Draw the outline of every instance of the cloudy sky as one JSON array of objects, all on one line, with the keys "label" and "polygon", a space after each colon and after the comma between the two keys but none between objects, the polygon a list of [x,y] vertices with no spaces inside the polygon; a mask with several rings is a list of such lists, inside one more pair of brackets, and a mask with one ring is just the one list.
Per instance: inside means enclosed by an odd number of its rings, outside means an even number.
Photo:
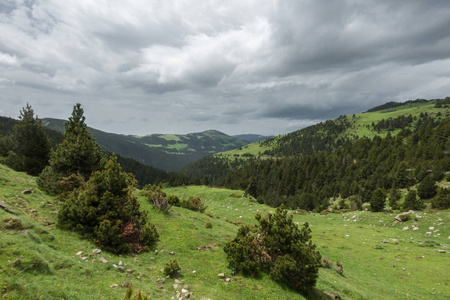
[{"label": "cloudy sky", "polygon": [[39,117],[69,118],[75,103],[81,102],[89,126],[109,132],[143,135],[154,133],[187,133],[215,129],[230,134],[250,133],[274,135],[290,132],[326,119],[335,118],[342,114],[358,113],[388,101],[403,101],[420,98],[430,99],[450,96],[450,1],[396,0],[348,0],[344,1],[298,0],[229,0],[225,1],[151,0],[0,0],[0,115],[17,118],[22,107],[30,103]]}]

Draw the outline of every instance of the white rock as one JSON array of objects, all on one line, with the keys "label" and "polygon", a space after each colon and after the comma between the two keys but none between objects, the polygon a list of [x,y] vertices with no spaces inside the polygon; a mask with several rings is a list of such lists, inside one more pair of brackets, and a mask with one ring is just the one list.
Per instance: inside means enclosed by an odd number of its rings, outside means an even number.
[{"label": "white rock", "polygon": [[78,256],[80,256],[83,252],[84,251],[80,251],[75,254]]},{"label": "white rock", "polygon": [[410,228],[408,227],[404,227],[403,230],[408,230]]},{"label": "white rock", "polygon": [[196,272],[196,270],[193,270],[192,273],[195,274]]},{"label": "white rock", "polygon": [[434,227],[429,227],[429,230],[434,230]]},{"label": "white rock", "polygon": [[413,227],[414,232],[415,231],[420,229],[417,227]]},{"label": "white rock", "polygon": [[189,291],[185,289],[182,289],[181,292],[183,293],[187,293]]},{"label": "white rock", "polygon": [[97,254],[101,253],[101,249],[95,249],[92,251],[92,255],[99,255]]}]

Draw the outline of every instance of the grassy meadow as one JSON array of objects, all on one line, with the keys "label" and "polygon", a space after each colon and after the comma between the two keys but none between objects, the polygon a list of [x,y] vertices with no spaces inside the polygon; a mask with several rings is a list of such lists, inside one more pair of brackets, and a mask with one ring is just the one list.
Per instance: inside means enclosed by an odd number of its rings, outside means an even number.
[{"label": "grassy meadow", "polygon": [[[313,241],[322,255],[334,263],[331,268],[321,269],[316,289],[305,297],[272,281],[266,275],[259,278],[236,276],[228,269],[223,246],[235,236],[240,224],[256,224],[255,213],[265,214],[274,209],[242,197],[243,192],[200,186],[179,187],[165,189],[166,194],[174,194],[183,199],[199,195],[208,207],[203,214],[174,206],[168,213],[158,211],[136,190],[142,208],[149,211],[149,217],[156,226],[160,235],[160,241],[149,251],[133,255],[114,255],[106,252],[91,254],[97,245],[71,232],[58,229],[55,224],[60,202],[37,189],[35,178],[0,165],[0,198],[17,216],[0,208],[0,299],[123,299],[128,286],[131,282],[135,290],[143,290],[153,299],[172,299],[186,283],[196,299],[328,299],[326,293],[338,294],[344,299],[450,299],[450,226],[450,211],[435,212],[427,211],[414,213],[410,221],[393,224],[395,213],[348,212],[341,214],[294,214],[294,220],[299,223],[307,221],[311,225]],[[179,278],[166,278],[162,270],[166,261],[177,258],[181,271]],[[342,275],[336,272],[336,260],[343,264],[344,271]],[[176,279],[182,282],[177,290],[172,287]],[[33,188],[31,194],[23,194],[22,190]],[[205,227],[209,221],[213,228]],[[217,275],[224,272],[224,278]],[[119,271],[121,265],[125,272]]]}]

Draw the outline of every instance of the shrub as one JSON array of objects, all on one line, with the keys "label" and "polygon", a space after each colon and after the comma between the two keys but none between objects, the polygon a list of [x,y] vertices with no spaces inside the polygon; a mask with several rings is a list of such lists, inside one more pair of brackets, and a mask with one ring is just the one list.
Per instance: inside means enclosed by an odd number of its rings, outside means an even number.
[{"label": "shrub", "polygon": [[164,266],[164,274],[173,277],[178,275],[181,269],[178,263],[177,259],[171,260],[173,259],[169,259],[169,260]]},{"label": "shrub", "polygon": [[77,189],[67,198],[58,215],[58,225],[64,229],[72,229],[87,237],[91,238],[99,245],[112,252],[117,253],[132,251],[139,252],[155,242],[159,237],[154,225],[147,223],[147,213],[141,211],[136,197],[131,193],[135,181],[132,175],[122,172],[115,156],[112,156],[105,169],[94,173],[91,177],[81,188]]},{"label": "shrub", "polygon": [[337,261],[336,260],[336,265],[337,267],[336,272],[339,274],[343,274],[343,264],[341,262]]},{"label": "shrub", "polygon": [[124,300],[149,300],[150,298],[150,296],[145,294],[139,290],[135,293],[133,293],[132,283],[131,282],[128,286],[127,292],[126,292]]},{"label": "shrub", "polygon": [[437,193],[437,187],[435,182],[430,175],[427,175],[422,181],[419,185],[417,191],[418,192],[418,196],[422,199],[430,199],[434,197]]},{"label": "shrub", "polygon": [[411,219],[411,218],[410,214],[402,214],[398,215],[398,216],[402,222],[405,222]]},{"label": "shrub", "polygon": [[385,199],[386,197],[384,192],[382,189],[378,189],[374,192],[373,192],[370,202],[371,210],[375,212],[380,212],[384,210],[385,203]]},{"label": "shrub", "polygon": [[322,263],[322,267],[325,268],[330,268],[332,267],[332,263],[327,257],[323,257]]},{"label": "shrub", "polygon": [[206,209],[207,207],[200,198],[201,197],[196,196],[192,196],[186,201],[182,201],[180,204],[181,207],[186,208],[191,210],[196,211],[203,213]]},{"label": "shrub", "polygon": [[245,275],[252,275],[262,272],[268,273],[270,277],[274,280],[287,285],[299,291],[306,291],[314,286],[317,280],[318,274],[318,269],[321,265],[321,257],[319,252],[315,251],[315,245],[310,241],[311,237],[311,230],[306,222],[300,230],[294,223],[292,215],[288,216],[286,211],[282,207],[278,207],[275,214],[269,214],[264,219],[259,213],[255,217],[259,224],[257,227],[257,233],[251,235],[249,226],[244,226],[239,229],[235,239],[227,243],[224,248],[230,268],[237,273],[241,273]]},{"label": "shrub", "polygon": [[211,222],[207,222],[205,226],[206,228],[211,229],[213,227]]}]

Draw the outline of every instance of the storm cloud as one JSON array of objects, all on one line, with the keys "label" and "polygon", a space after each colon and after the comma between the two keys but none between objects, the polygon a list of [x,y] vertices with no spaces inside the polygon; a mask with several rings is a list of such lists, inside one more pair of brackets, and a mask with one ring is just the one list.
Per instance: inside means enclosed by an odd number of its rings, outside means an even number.
[{"label": "storm cloud", "polygon": [[450,95],[450,3],[446,1],[401,0],[397,1],[330,1],[310,0],[260,1],[252,0],[195,2],[190,1],[106,0],[82,0],[69,2],[54,0],[1,0],[0,12],[0,115],[17,117],[21,108],[29,102],[39,116],[67,119],[75,103],[80,102],[85,110],[88,125],[109,132],[143,135],[153,133],[186,133],[214,129],[230,134],[252,133],[274,135],[290,132],[312,124],[344,114],[360,113],[371,107],[390,101],[403,101],[419,98],[442,98]]}]

